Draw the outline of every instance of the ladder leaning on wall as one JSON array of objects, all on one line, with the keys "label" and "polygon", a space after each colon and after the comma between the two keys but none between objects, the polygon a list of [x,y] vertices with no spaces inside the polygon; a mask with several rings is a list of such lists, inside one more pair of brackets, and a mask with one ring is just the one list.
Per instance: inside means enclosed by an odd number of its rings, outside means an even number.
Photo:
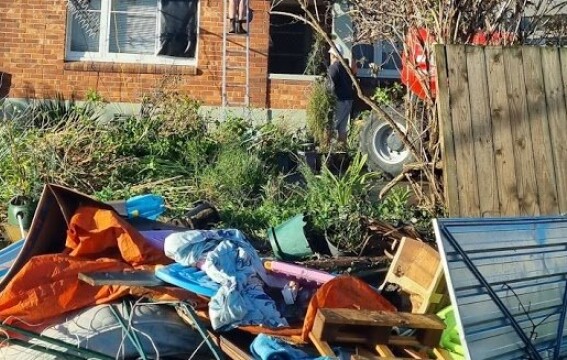
[{"label": "ladder leaning on wall", "polygon": [[222,120],[226,120],[229,111],[232,110],[242,109],[242,115],[244,119],[250,120],[250,49],[249,0],[244,0],[246,7],[246,19],[245,26],[246,34],[228,34],[229,28],[228,10],[229,0],[223,0],[223,24],[222,51],[222,63],[221,116]]}]

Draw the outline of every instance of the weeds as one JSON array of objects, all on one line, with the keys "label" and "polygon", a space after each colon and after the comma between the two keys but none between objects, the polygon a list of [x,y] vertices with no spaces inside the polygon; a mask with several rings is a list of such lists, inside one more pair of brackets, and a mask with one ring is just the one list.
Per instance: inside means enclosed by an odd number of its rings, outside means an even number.
[{"label": "weeds", "polygon": [[387,200],[378,208],[371,200],[369,192],[376,174],[365,171],[365,156],[356,155],[346,173],[338,177],[324,166],[320,175],[314,175],[304,164],[293,182],[277,165],[279,153],[294,153],[304,141],[302,134],[271,124],[254,126],[241,119],[233,118],[219,124],[199,114],[199,103],[175,94],[159,94],[146,101],[141,115],[101,122],[97,115],[105,100],[92,91],[84,103],[42,105],[43,120],[36,121],[29,117],[39,108],[23,109],[11,120],[0,123],[0,207],[5,205],[12,196],[25,194],[37,198],[44,182],[58,183],[95,196],[104,201],[119,199],[150,192],[162,195],[166,198],[168,210],[166,217],[175,217],[184,213],[198,199],[209,199],[219,208],[223,227],[237,227],[257,239],[266,237],[265,230],[301,213],[308,215],[315,234],[325,238],[342,251],[355,252],[359,249],[364,231],[360,218],[376,216],[393,217],[403,215],[405,195]]}]

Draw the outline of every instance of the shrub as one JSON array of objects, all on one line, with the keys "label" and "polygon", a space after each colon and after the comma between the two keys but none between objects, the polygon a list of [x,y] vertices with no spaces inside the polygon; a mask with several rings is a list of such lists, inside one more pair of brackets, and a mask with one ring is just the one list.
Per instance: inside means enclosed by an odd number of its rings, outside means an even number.
[{"label": "shrub", "polygon": [[327,88],[325,78],[320,78],[314,82],[309,99],[306,111],[306,123],[308,131],[314,138],[317,143],[322,147],[326,147],[330,139],[328,139],[328,133],[332,126],[333,112],[335,106],[336,100],[335,96]]}]

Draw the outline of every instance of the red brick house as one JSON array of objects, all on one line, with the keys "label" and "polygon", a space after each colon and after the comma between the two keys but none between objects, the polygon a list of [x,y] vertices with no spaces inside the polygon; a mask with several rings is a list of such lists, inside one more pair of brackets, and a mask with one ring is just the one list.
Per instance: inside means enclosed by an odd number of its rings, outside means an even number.
[{"label": "red brick house", "polygon": [[[178,89],[212,107],[219,106],[221,102],[223,23],[223,0],[184,0],[194,5],[198,15],[194,19],[194,44],[180,57],[167,56],[167,50],[162,49],[155,31],[160,15],[156,8],[165,3],[180,0],[87,0],[92,13],[90,18],[98,29],[95,35],[86,33],[67,6],[67,0],[0,0],[0,71],[2,75],[1,94],[13,99],[24,98],[51,98],[56,92],[68,98],[73,95],[80,98],[92,89],[111,102],[138,103],[143,95],[154,89],[168,76],[176,76]],[[251,107],[259,109],[282,109],[301,110],[305,108],[309,86],[313,80],[312,76],[297,75],[297,69],[291,74],[270,74],[270,67],[285,68],[302,61],[301,53],[312,44],[304,24],[300,24],[299,34],[270,34],[270,1],[250,0],[253,17],[249,27],[250,38],[249,78]],[[274,41],[291,48],[287,58],[281,58],[274,49]],[[234,47],[244,46],[247,36],[230,36],[229,43]],[[243,82],[243,75],[228,75],[228,83]],[[242,64],[245,58],[242,52],[231,56],[232,60]]]}]

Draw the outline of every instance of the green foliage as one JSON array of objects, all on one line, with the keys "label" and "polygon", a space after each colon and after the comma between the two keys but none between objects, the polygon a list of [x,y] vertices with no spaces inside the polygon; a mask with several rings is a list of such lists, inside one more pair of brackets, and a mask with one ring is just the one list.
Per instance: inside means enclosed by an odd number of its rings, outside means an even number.
[{"label": "green foliage", "polygon": [[328,135],[332,125],[333,113],[336,101],[334,94],[327,88],[325,79],[321,78],[314,82],[309,100],[307,106],[306,112],[307,118],[307,128],[309,132],[320,146],[326,146],[329,140]]},{"label": "green foliage", "polygon": [[408,187],[397,187],[392,189],[378,206],[378,214],[379,218],[389,221],[407,221],[411,219],[412,214],[409,208],[408,202],[412,193]]},{"label": "green foliage", "polygon": [[431,220],[435,215],[411,202],[412,191],[407,187],[394,187],[387,195],[376,207],[376,211],[373,216],[391,223],[395,226],[410,225],[414,226],[424,237],[432,238],[434,236],[431,232]]},{"label": "green foliage", "polygon": [[334,175],[325,165],[319,177],[304,169],[303,173],[307,180],[307,184],[304,196],[308,205],[308,210],[315,232],[324,234],[328,241],[341,250],[356,252],[361,244],[364,231],[361,222],[361,217],[369,214],[372,210],[372,205],[368,196],[369,191],[372,184],[371,180],[377,177],[378,173],[366,172],[365,165],[367,159],[366,155],[357,154],[346,172],[341,176]]},{"label": "green foliage", "polygon": [[403,97],[405,93],[405,89],[398,83],[394,83],[387,87],[377,87],[374,93],[371,98],[375,102],[380,105],[387,105],[392,106],[401,102]]},{"label": "green foliage", "polygon": [[232,146],[221,149],[215,161],[203,170],[198,179],[200,195],[205,198],[210,199],[220,204],[237,203],[244,205],[249,205],[254,203],[262,185],[267,181],[265,169],[261,161],[256,155],[247,153],[246,150],[235,146]]},{"label": "green foliage", "polygon": [[315,175],[304,166],[301,170],[303,178],[299,183],[280,173],[274,165],[279,153],[293,153],[302,144],[302,135],[274,123],[255,126],[238,117],[215,123],[200,114],[198,102],[176,94],[163,94],[147,100],[142,115],[99,122],[96,114],[104,105],[104,99],[95,92],[89,92],[86,103],[67,105],[44,102],[43,111],[46,115],[40,123],[31,121],[30,114],[37,110],[37,104],[31,104],[14,115],[14,119],[0,122],[0,208],[14,195],[30,195],[37,198],[44,182],[55,182],[95,196],[102,200],[115,200],[150,192],[162,195],[167,199],[168,217],[183,214],[197,200],[205,198],[216,204],[220,211],[223,227],[236,227],[257,238],[265,238],[267,227],[275,226],[300,213],[307,214],[316,233],[344,251],[357,251],[364,236],[361,217],[380,216],[394,220],[396,216],[407,217],[416,212],[404,213],[406,196],[389,198],[377,207],[370,200],[368,193],[376,174],[365,171],[366,156],[356,155],[349,169],[340,177],[324,167],[320,175]]},{"label": "green foliage", "polygon": [[324,65],[327,58],[326,44],[326,40],[317,32],[313,32],[313,40],[310,51],[308,55],[306,64],[305,73],[307,75],[325,75],[325,67]]}]

